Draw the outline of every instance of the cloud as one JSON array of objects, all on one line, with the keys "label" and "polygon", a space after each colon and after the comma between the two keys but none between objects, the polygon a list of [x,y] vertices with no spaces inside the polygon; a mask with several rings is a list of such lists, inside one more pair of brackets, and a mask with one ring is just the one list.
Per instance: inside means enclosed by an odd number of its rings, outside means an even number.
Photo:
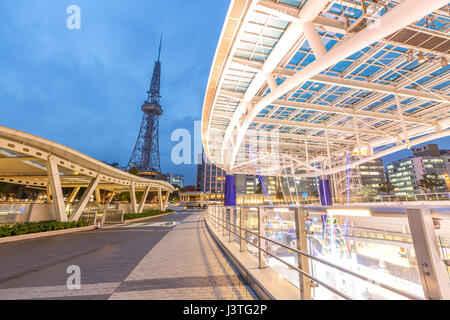
[{"label": "cloud", "polygon": [[[128,161],[136,141],[142,118],[141,106],[146,97],[156,56],[160,33],[164,33],[162,57],[162,104],[164,113],[160,120],[160,149],[163,171],[174,171],[185,174],[188,184],[195,184],[195,169],[191,166],[174,166],[170,160],[171,146],[176,145],[169,140],[173,129],[184,127],[192,131],[194,121],[201,119],[203,97],[210,68],[229,2],[220,0],[172,1],[159,1],[137,0],[130,1],[106,0],[89,1],[17,0],[0,3],[3,21],[9,28],[0,28],[0,42],[2,46],[0,53],[0,95],[1,125],[32,133],[63,144],[101,160],[115,161],[125,165]],[[76,3],[81,9],[81,30],[67,30],[66,25],[66,7]]]}]

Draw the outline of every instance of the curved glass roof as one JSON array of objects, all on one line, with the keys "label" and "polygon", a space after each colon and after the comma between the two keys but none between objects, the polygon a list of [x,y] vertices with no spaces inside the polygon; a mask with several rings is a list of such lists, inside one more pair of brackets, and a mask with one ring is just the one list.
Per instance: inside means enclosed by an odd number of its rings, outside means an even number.
[{"label": "curved glass roof", "polygon": [[312,176],[317,174],[316,168],[326,169],[330,173],[345,169],[350,154],[351,166],[436,138],[447,136],[450,123],[450,70],[449,5],[444,1],[372,1],[341,0],[335,1],[312,0],[306,1],[234,0],[231,4],[213,64],[205,98],[202,130],[204,147],[209,158],[220,167],[234,173],[280,174],[286,166],[297,175]]}]

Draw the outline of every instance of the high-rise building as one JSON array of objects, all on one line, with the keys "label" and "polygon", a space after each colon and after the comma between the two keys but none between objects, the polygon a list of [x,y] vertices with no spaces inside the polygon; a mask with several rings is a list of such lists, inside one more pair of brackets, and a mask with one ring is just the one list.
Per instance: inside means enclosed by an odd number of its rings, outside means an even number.
[{"label": "high-rise building", "polygon": [[202,192],[216,194],[221,195],[220,198],[223,198],[224,189],[226,172],[210,162],[203,153],[199,155],[199,161],[197,167],[197,189]]},{"label": "high-rise building", "polygon": [[395,193],[398,195],[403,195],[425,193],[425,191],[419,182],[425,174],[437,174],[439,178],[443,183],[443,186],[435,188],[434,192],[446,192],[449,188],[450,185],[448,176],[450,171],[450,153],[446,150],[439,150],[436,145],[431,144],[421,147],[412,149],[414,156],[409,158],[395,161],[387,165],[389,180],[395,188]]},{"label": "high-rise building", "polygon": [[276,177],[261,176],[251,175],[236,175],[236,194],[268,194],[269,196],[273,196],[277,194],[277,190],[279,190],[279,185]]},{"label": "high-rise building", "polygon": [[359,170],[361,178],[361,183],[364,188],[373,190],[377,192],[380,184],[384,184],[386,181],[386,177],[385,170],[382,159],[381,158],[372,160],[363,164],[359,166]]},{"label": "high-rise building", "polygon": [[171,183],[173,185],[177,185],[181,188],[183,188],[184,176],[180,174],[167,173],[166,175],[167,177],[167,182]]}]

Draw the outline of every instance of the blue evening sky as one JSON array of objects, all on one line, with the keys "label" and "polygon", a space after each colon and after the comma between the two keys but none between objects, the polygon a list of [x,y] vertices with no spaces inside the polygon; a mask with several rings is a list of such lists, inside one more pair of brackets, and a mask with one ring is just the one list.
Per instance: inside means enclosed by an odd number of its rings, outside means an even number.
[{"label": "blue evening sky", "polygon": [[[146,97],[156,56],[160,33],[164,33],[162,56],[162,105],[164,113],[160,119],[160,151],[162,171],[185,174],[185,184],[195,184],[196,168],[192,165],[175,166],[169,157],[176,142],[170,142],[173,129],[184,128],[193,132],[194,121],[200,121],[204,94],[212,61],[229,4],[229,0],[177,0],[167,1],[145,0],[0,0],[0,125],[31,133],[68,146],[97,159],[126,165],[134,147],[142,118],[140,107]],[[65,26],[68,15],[65,11],[69,5],[78,5],[81,9],[81,30],[70,30]],[[391,160],[411,154],[407,151],[387,158]],[[439,146],[450,149],[448,138]]]}]

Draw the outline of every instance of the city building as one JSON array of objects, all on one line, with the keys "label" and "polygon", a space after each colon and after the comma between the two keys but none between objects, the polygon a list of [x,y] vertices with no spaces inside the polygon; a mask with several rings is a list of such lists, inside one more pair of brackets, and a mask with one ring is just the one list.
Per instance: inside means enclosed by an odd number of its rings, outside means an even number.
[{"label": "city building", "polygon": [[225,172],[221,169],[209,161],[204,153],[199,155],[199,161],[197,167],[197,190],[202,192],[211,194],[211,199],[217,200],[221,200],[223,199],[225,180]]},{"label": "city building", "polygon": [[412,149],[413,157],[398,160],[391,163],[387,166],[388,172],[389,180],[395,188],[395,194],[400,195],[426,193],[426,192],[419,182],[425,174],[437,174],[439,178],[443,181],[443,186],[435,188],[434,192],[446,192],[449,188],[449,166],[450,156],[447,150],[440,151],[437,145],[431,144]]},{"label": "city building", "polygon": [[173,185],[177,185],[181,188],[183,188],[184,176],[180,174],[167,173],[166,175],[167,177],[167,182],[168,182]]},{"label": "city building", "polygon": [[378,192],[379,185],[386,183],[386,176],[382,158],[377,158],[379,159],[372,160],[360,166],[359,165],[359,170],[361,178],[361,183],[364,190],[373,190],[374,192]]}]

